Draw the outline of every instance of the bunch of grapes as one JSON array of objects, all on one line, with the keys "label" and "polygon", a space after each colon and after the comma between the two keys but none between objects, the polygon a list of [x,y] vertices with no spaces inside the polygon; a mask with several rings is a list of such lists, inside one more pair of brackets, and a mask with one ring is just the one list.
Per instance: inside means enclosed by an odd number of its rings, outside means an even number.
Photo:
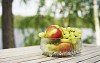
[{"label": "bunch of grapes", "polygon": [[63,27],[61,28],[63,32],[63,37],[61,38],[70,39],[77,38],[81,38],[82,32],[81,34],[81,30],[77,28],[72,28],[70,27],[64,28]]},{"label": "bunch of grapes", "polygon": [[[77,28],[73,28],[69,27],[66,28],[62,27],[60,28],[62,31],[62,35],[64,35],[60,38],[68,39],[77,38],[81,38],[82,34],[81,30]],[[44,36],[47,34],[45,33],[47,32],[41,32],[40,34],[39,32],[39,37],[44,38],[48,38]]]}]

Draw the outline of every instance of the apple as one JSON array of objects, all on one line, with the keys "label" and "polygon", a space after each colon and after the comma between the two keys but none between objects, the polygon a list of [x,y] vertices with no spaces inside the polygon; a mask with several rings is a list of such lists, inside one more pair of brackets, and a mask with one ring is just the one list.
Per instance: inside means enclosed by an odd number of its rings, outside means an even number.
[{"label": "apple", "polygon": [[68,52],[72,50],[72,46],[71,43],[62,43],[58,45],[60,47],[58,48],[60,52]]},{"label": "apple", "polygon": [[62,31],[60,30],[58,25],[52,25],[48,27],[46,31],[46,34],[45,34],[47,38],[61,38],[62,36]]}]

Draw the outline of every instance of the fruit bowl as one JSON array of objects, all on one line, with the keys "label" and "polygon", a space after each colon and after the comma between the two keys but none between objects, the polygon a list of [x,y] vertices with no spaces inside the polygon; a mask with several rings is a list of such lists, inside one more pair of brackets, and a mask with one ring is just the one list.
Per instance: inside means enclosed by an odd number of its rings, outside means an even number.
[{"label": "fruit bowl", "polygon": [[65,56],[72,56],[77,54],[80,53],[81,47],[81,39],[80,39],[82,34],[81,30],[77,28],[65,27],[67,28],[56,25],[52,25],[50,26],[43,32],[39,33],[39,37],[41,37],[41,45],[40,43],[41,47],[42,50],[44,55],[51,56],[56,56],[60,57]]},{"label": "fruit bowl", "polygon": [[81,47],[81,39],[79,38],[68,39],[54,38],[42,38],[41,40],[40,47],[43,52],[43,55],[50,56],[51,56],[55,57],[53,56],[58,57],[71,56],[75,55],[80,53]]}]

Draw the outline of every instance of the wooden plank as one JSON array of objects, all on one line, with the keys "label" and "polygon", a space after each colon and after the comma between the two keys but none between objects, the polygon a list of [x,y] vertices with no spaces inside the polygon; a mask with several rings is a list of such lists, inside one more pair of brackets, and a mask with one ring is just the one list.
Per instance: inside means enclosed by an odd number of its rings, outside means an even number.
[{"label": "wooden plank", "polygon": [[[21,55],[31,54],[31,52],[35,54],[35,53],[38,53],[39,52],[39,53],[42,53],[42,51],[40,50],[40,48],[38,47],[35,49],[32,46],[31,49],[28,48],[25,52],[24,49],[20,48],[19,49],[17,48],[17,50],[16,51],[11,51],[12,49],[9,50],[9,51],[5,51],[5,52],[3,51],[3,54],[0,54],[0,58],[8,58],[8,57],[21,56]],[[21,49],[20,51],[19,49]],[[10,51],[10,53],[9,52]],[[16,49],[16,48],[15,48]],[[8,49],[7,49],[8,50]],[[84,50],[84,49],[83,49]],[[36,51],[35,51],[36,50]]]},{"label": "wooden plank", "polygon": [[[62,62],[59,63],[63,63],[70,62],[78,63],[90,58],[96,56],[100,55],[100,49],[97,51],[95,51],[91,53],[86,55],[78,56],[75,58],[71,60],[66,61],[66,60]],[[96,60],[96,59],[95,58],[95,60]]]},{"label": "wooden plank", "polygon": [[[28,49],[24,51],[23,47],[20,51],[19,49],[21,48],[18,49],[17,47],[17,50],[11,51],[12,49],[9,50],[4,52],[4,50],[2,54],[0,52],[0,58],[7,58],[5,57],[9,58],[8,57],[16,56],[20,56],[20,54],[25,54],[33,52],[36,53],[41,52],[42,54],[42,52],[39,47],[36,47],[34,50],[34,47],[31,47],[31,49],[28,48]],[[90,48],[86,48],[86,47],[82,49],[82,51],[86,50],[86,51]],[[95,48],[94,46],[93,48]],[[10,51],[10,52],[9,53],[9,51]]]},{"label": "wooden plank", "polygon": [[18,63],[25,62],[38,59],[43,59],[41,58],[47,57],[42,55],[41,56],[29,57],[17,60],[13,60],[5,61],[0,61],[3,63],[11,63],[9,62],[13,63],[11,62]]},{"label": "wooden plank", "polygon": [[20,57],[28,55],[32,54],[30,55],[38,55],[42,53],[43,52],[36,52],[34,53],[30,51],[31,52],[26,52],[13,54],[9,55],[0,56],[0,59],[10,58],[15,57]]},{"label": "wooden plank", "polygon": [[[77,56],[74,56],[73,57],[69,57],[65,58],[67,57],[63,58],[59,58],[54,60],[46,61],[47,63],[52,62],[56,62],[54,61],[59,62],[66,61],[77,58]],[[94,52],[100,50],[99,47],[97,48],[93,49],[95,50],[84,51],[80,54],[82,55],[77,55],[80,56],[85,56],[86,55]],[[45,63],[44,61],[43,63]]]},{"label": "wooden plank", "polygon": [[[26,53],[24,52],[21,53],[23,54],[19,54],[14,56],[10,55],[12,56],[10,58],[9,56],[5,58],[5,56],[4,56],[1,58],[3,62],[4,61],[15,60],[19,60],[21,57],[21,60],[23,56],[28,55],[28,56],[25,57],[31,57],[29,55],[32,55],[32,57],[34,53],[31,53],[31,51],[27,52]],[[36,53],[35,52],[35,56],[37,54],[40,54],[40,52]],[[42,54],[41,53],[41,55],[42,55]],[[8,58],[9,58],[9,59],[8,60]]]},{"label": "wooden plank", "polygon": [[[63,58],[59,58],[54,60],[47,61],[45,61],[49,63],[50,62],[56,62],[54,61],[58,62],[67,61],[68,60],[75,59],[77,56],[73,57],[69,57],[65,58],[67,57]],[[97,48],[97,49],[92,50],[92,49],[89,51],[83,51],[80,56],[79,54],[79,57],[81,57],[94,52],[100,50],[100,49]],[[43,63],[45,63],[44,61]]]},{"label": "wooden plank", "polygon": [[[50,57],[46,57],[42,55],[42,51],[41,51],[39,46],[35,46],[31,47],[19,48],[12,49],[0,50],[0,63],[1,63],[2,60],[2,63],[19,63],[17,62],[22,63],[20,62],[25,63],[29,63],[33,62],[31,63],[36,62],[41,62],[45,63],[45,61],[48,61],[46,63],[49,62],[47,63],[51,62],[49,63],[54,62],[55,63],[55,60],[57,62],[69,60],[68,59],[71,60],[69,59],[73,59],[73,57],[67,58],[60,58]],[[88,54],[92,52],[97,52],[95,51],[99,50],[100,47],[83,47],[82,50],[82,55],[80,56],[85,56],[83,55]],[[92,50],[93,49],[95,50]]]},{"label": "wooden plank", "polygon": [[[42,53],[42,50],[41,52],[40,48],[37,47],[37,49],[34,49],[33,47],[30,49],[28,49],[25,51],[22,49],[18,51],[12,51],[9,53],[8,54],[9,50],[8,52],[6,51],[4,52],[3,50],[4,54],[3,53],[1,54],[0,52],[0,60],[2,58],[6,58],[11,57],[24,55],[34,53],[32,54],[38,53]],[[18,49],[18,48],[17,47],[17,49]]]},{"label": "wooden plank", "polygon": [[94,63],[99,62],[100,63],[99,60],[100,62],[100,55],[99,55],[92,57],[81,62],[78,63]]},{"label": "wooden plank", "polygon": [[99,61],[93,62],[96,63],[100,63],[100,59]]},{"label": "wooden plank", "polygon": [[25,50],[35,48],[39,47],[37,46],[31,46],[29,47],[23,47],[15,48],[3,49],[0,50],[0,53],[8,52],[9,50],[9,52],[14,51],[21,50]]},{"label": "wooden plank", "polygon": [[[54,61],[59,62],[61,59],[61,61],[66,59],[67,60],[77,58],[75,57],[63,58],[59,58],[49,57],[45,57],[47,58],[38,59],[30,61],[27,61],[30,62],[36,62],[47,63],[56,62]],[[92,52],[97,51],[98,51],[98,49],[100,50],[99,48],[97,49],[93,50],[95,51],[92,50],[87,52],[83,52],[81,55],[81,56],[92,53]],[[26,62],[26,63],[27,63],[27,62]]]},{"label": "wooden plank", "polygon": [[37,54],[32,53],[30,54],[29,54],[17,56],[5,58],[0,59],[0,60],[4,62],[4,61],[8,61],[17,60],[19,61],[20,59],[31,58],[29,57],[34,57],[42,55],[43,54],[35,53]]},{"label": "wooden plank", "polygon": [[41,63],[42,61],[49,60],[47,61],[54,59],[56,59],[56,57],[45,57],[47,58],[43,58],[36,60],[38,59],[34,60],[23,62],[20,63]]},{"label": "wooden plank", "polygon": [[28,47],[18,48],[6,49],[0,50],[0,55],[2,55],[6,53],[7,54],[12,53],[16,53],[17,52],[18,53],[20,51],[24,52],[25,51],[29,51],[34,50],[32,51],[37,51],[37,49],[40,50],[40,46],[31,46],[33,47]]}]

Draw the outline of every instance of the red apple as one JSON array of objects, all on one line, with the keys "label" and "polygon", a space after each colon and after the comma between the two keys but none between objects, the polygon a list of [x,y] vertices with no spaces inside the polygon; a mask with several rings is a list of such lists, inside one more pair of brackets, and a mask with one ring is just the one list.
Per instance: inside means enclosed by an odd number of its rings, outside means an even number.
[{"label": "red apple", "polygon": [[59,44],[59,51],[62,52],[68,52],[72,50],[72,46],[71,43],[63,43]]},{"label": "red apple", "polygon": [[49,38],[61,38],[62,36],[62,31],[60,30],[58,25],[52,25],[48,27],[46,31],[46,37]]}]

